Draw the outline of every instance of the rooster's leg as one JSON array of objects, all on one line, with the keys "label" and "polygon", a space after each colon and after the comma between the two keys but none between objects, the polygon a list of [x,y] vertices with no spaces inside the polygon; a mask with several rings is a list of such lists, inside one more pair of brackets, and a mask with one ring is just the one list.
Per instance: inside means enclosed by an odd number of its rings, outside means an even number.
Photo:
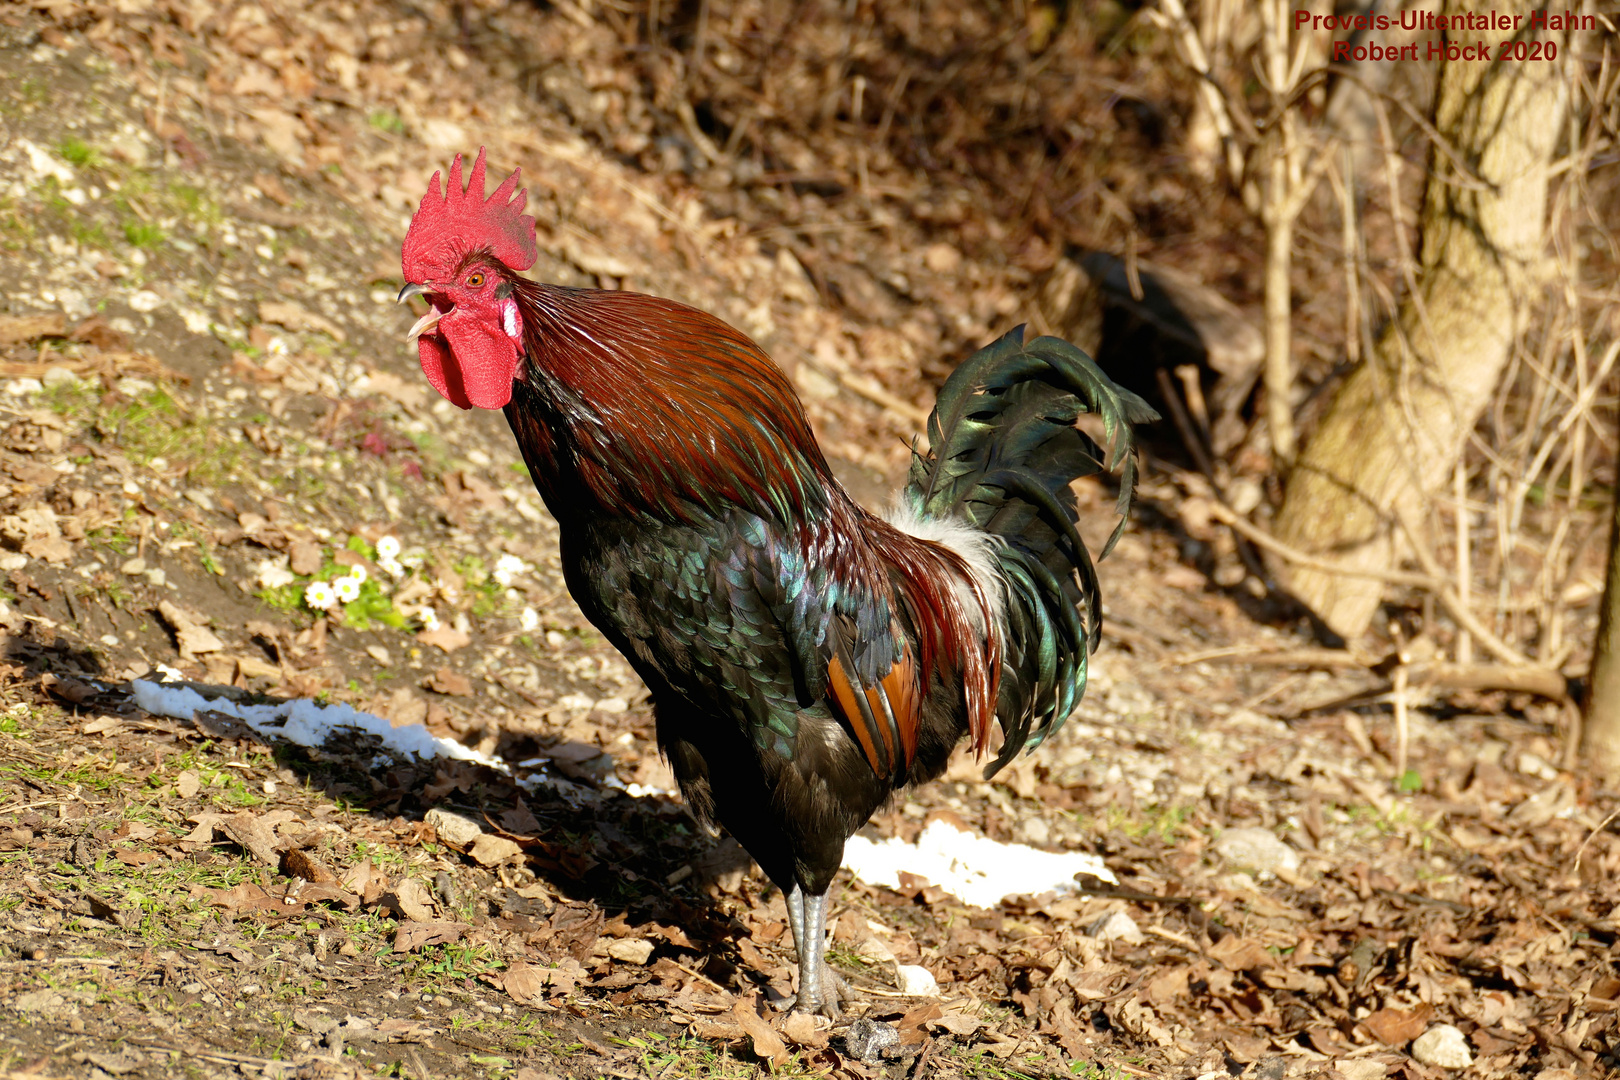
[{"label": "rooster's leg", "polygon": [[826,964],[826,920],[828,901],[826,894],[807,894],[796,884],[785,898],[790,926],[793,933],[799,968],[799,992],[784,1003],[784,1008],[826,1015],[832,1020],[840,1016],[839,1000],[844,990],[843,980]]}]

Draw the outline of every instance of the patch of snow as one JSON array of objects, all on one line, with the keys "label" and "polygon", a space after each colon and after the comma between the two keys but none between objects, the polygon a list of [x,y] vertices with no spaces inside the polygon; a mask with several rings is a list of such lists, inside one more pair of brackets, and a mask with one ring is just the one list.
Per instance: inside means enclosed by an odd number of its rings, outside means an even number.
[{"label": "patch of snow", "polygon": [[925,828],[914,845],[897,838],[876,842],[857,835],[846,843],[843,865],[867,884],[898,888],[900,872],[916,875],[971,905],[994,909],[1008,896],[1074,891],[1076,873],[1085,873],[1111,883],[1118,881],[1098,857],[1080,852],[1051,853],[1018,844],[1005,844],[955,828],[938,819]]},{"label": "patch of snow", "polygon": [[396,753],[424,759],[443,757],[477,762],[509,774],[511,769],[505,762],[454,741],[434,736],[421,724],[394,727],[388,720],[338,702],[324,705],[309,699],[296,699],[273,705],[241,705],[224,698],[209,700],[190,687],[178,687],[137,679],[130,684],[135,703],[147,713],[191,721],[199,709],[224,713],[241,720],[262,735],[279,737],[300,746],[321,747],[343,729],[356,730],[376,737],[385,748]]}]

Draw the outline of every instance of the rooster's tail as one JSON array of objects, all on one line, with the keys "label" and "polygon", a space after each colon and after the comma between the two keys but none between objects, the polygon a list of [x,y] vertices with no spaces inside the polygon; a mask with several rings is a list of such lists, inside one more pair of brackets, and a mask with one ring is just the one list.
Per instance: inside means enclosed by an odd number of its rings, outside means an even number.
[{"label": "rooster's tail", "polygon": [[[1137,473],[1132,424],[1159,419],[1142,398],[1115,385],[1085,353],[1061,339],[1043,336],[1025,344],[1020,326],[970,357],[945,382],[928,423],[929,453],[916,452],[899,509],[908,530],[936,537],[969,557],[975,570],[989,569],[999,579],[996,602],[1003,663],[995,712],[1004,736],[1001,752],[984,770],[988,779],[1021,749],[1036,746],[1063,723],[1083,695],[1089,654],[1100,638],[1101,614],[1098,581],[1092,558],[1076,529],[1077,510],[1070,482],[1106,469],[1120,472],[1119,522],[1098,558],[1106,556],[1120,535],[1134,494]],[[1099,416],[1109,448],[1105,450],[1075,425],[1081,412]]]}]

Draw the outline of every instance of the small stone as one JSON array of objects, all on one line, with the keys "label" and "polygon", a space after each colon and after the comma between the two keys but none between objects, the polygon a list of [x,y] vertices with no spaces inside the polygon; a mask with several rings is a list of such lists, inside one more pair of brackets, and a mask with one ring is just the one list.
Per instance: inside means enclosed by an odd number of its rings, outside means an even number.
[{"label": "small stone", "polygon": [[607,954],[614,959],[638,965],[646,964],[653,950],[653,943],[645,939],[619,938],[610,940],[606,947]]},{"label": "small stone", "polygon": [[901,1044],[899,1032],[893,1025],[869,1019],[863,1016],[853,1020],[845,1034],[845,1044],[849,1054],[868,1064],[873,1064],[883,1059],[900,1056]]},{"label": "small stone", "polygon": [[1130,945],[1137,945],[1145,943],[1145,937],[1133,919],[1123,911],[1115,911],[1095,921],[1087,930],[1088,935],[1100,941],[1122,941]]},{"label": "small stone", "polygon": [[128,300],[129,307],[138,312],[149,313],[162,305],[163,301],[159,295],[149,290],[141,290],[132,294]]},{"label": "small stone", "polygon": [[924,255],[924,262],[927,268],[935,273],[946,274],[954,272],[960,267],[962,259],[961,252],[951,244],[937,241],[926,249]]},{"label": "small stone", "polygon": [[897,972],[900,992],[908,996],[917,997],[939,997],[940,991],[936,979],[927,969],[917,965],[897,965]]},{"label": "small stone", "polygon": [[128,576],[138,576],[144,574],[147,568],[144,559],[138,556],[125,561],[120,567],[120,572]]},{"label": "small stone", "polygon": [[453,846],[460,848],[470,845],[482,835],[483,831],[476,821],[462,815],[436,808],[428,811],[424,817],[425,822],[434,827],[440,840]]},{"label": "small stone", "polygon": [[1413,1058],[1421,1064],[1450,1069],[1466,1068],[1473,1063],[1471,1050],[1462,1032],[1450,1024],[1440,1024],[1431,1028],[1412,1043],[1411,1051]]},{"label": "small stone", "polygon": [[63,387],[77,387],[82,381],[76,373],[64,365],[53,365],[45,371],[42,377],[42,383],[45,388],[52,389]]},{"label": "small stone", "polygon": [[1298,871],[1300,860],[1298,853],[1267,829],[1258,827],[1227,830],[1215,843],[1214,848],[1232,865],[1251,869],[1262,875],[1290,874]]},{"label": "small stone", "polygon": [[1017,830],[1020,840],[1027,844],[1034,845],[1042,845],[1050,842],[1050,828],[1043,818],[1031,817],[1021,823]]},{"label": "small stone", "polygon": [[1333,1062],[1333,1068],[1342,1073],[1346,1080],[1380,1080],[1388,1074],[1388,1068],[1383,1062],[1367,1059],[1346,1058]]},{"label": "small stone", "polygon": [[368,655],[378,663],[386,667],[391,666],[392,662],[391,655],[388,649],[380,645],[368,645],[365,650]]}]

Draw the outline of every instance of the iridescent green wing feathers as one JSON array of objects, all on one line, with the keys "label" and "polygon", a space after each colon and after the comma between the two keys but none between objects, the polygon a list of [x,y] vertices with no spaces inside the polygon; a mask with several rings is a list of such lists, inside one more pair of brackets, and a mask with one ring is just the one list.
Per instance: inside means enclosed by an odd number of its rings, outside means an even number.
[{"label": "iridescent green wing feathers", "polygon": [[[1159,418],[1141,398],[1113,383],[1083,351],[1057,338],[1043,336],[1025,344],[1021,326],[970,357],[946,380],[928,424],[930,451],[915,453],[905,496],[913,512],[927,518],[962,519],[1001,539],[996,558],[1006,587],[1004,662],[996,713],[1005,736],[1002,752],[985,772],[992,775],[1021,748],[1036,745],[1065,720],[1083,693],[1087,656],[1100,635],[1100,592],[1092,558],[1074,525],[1078,516],[1070,482],[1106,469],[1120,474],[1119,523],[1101,551],[1105,557],[1119,537],[1134,494],[1137,474],[1132,424]],[[1081,413],[1095,414],[1102,421],[1106,451],[1076,425]]]}]

